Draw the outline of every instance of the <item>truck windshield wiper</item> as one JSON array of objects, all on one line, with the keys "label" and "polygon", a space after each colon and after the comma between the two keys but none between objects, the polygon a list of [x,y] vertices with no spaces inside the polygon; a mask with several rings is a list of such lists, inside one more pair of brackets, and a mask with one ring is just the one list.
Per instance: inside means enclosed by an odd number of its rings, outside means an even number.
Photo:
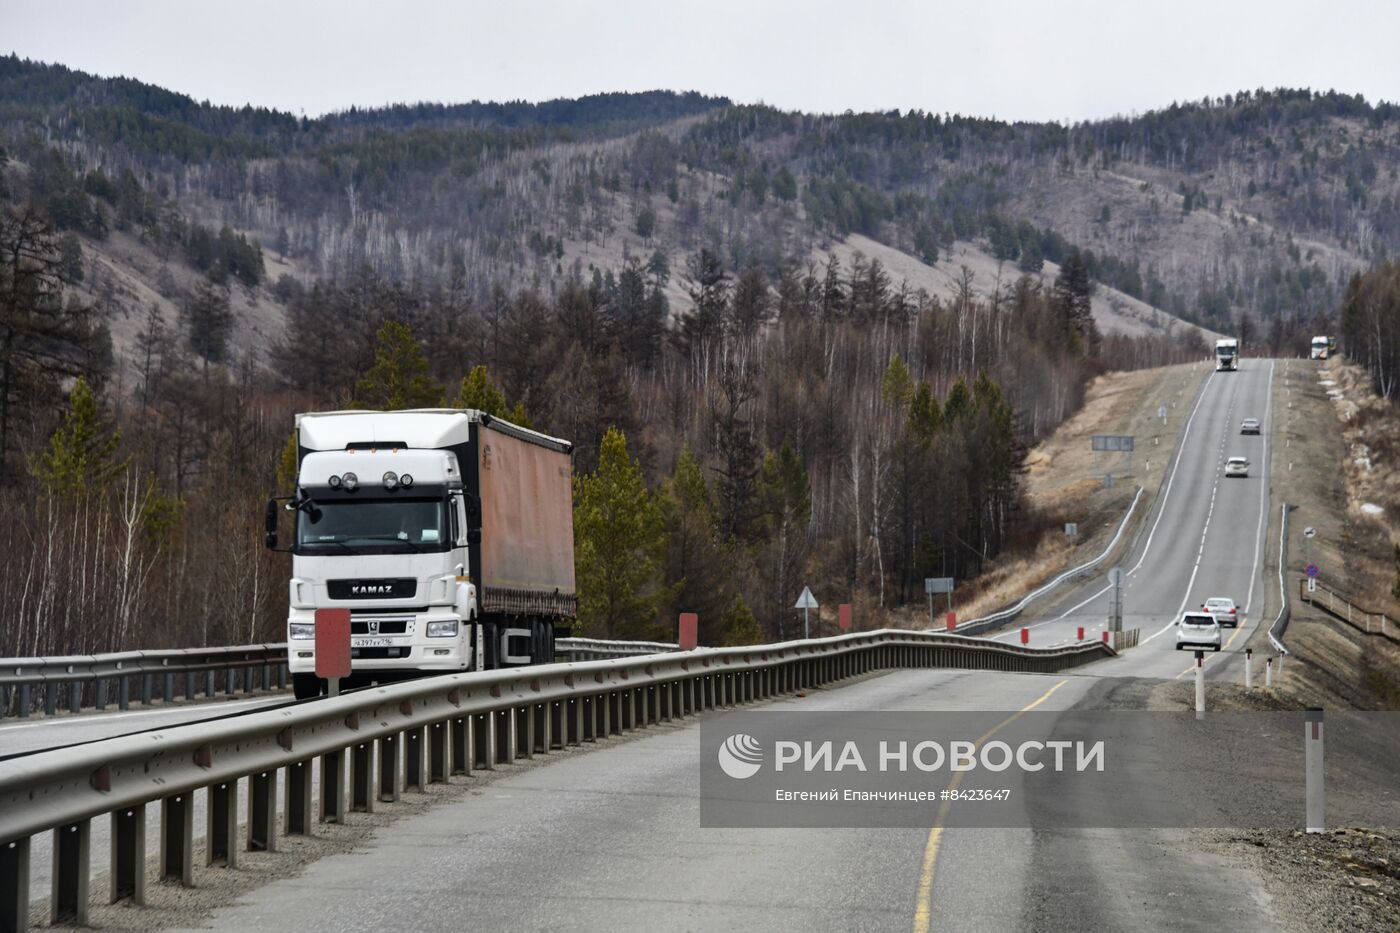
[{"label": "truck windshield wiper", "polygon": [[391,543],[404,545],[418,552],[423,552],[428,549],[407,539],[394,536],[384,535],[362,535],[357,537],[363,540],[382,541]]},{"label": "truck windshield wiper", "polygon": [[347,551],[353,550],[344,542],[337,539],[322,540],[307,542],[303,542],[300,546],[304,548],[309,547],[313,548],[328,545],[332,545],[337,546]]}]

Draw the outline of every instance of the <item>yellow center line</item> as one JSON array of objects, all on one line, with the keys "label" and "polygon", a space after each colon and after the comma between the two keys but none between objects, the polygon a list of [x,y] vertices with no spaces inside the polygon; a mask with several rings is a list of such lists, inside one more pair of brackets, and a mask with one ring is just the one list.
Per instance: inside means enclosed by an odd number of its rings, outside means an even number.
[{"label": "yellow center line", "polygon": [[[934,825],[930,831],[921,867],[913,926],[913,933],[928,933],[930,927],[931,899],[936,863],[945,821],[951,805],[950,799],[941,803]],[[1038,698],[1002,721],[978,738],[974,744],[974,751],[993,735],[1025,713],[1039,706],[1069,680],[1065,679],[1058,682]],[[948,784],[948,790],[957,790],[964,772],[956,772]]]}]

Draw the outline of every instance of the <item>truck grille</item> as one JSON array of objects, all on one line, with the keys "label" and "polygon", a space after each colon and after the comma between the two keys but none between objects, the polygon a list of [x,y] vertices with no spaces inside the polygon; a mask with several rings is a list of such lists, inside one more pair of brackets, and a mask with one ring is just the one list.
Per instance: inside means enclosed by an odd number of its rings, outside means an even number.
[{"label": "truck grille", "polygon": [[408,631],[409,619],[367,619],[365,620],[351,620],[351,635],[403,635]]},{"label": "truck grille", "polygon": [[412,653],[412,647],[380,647],[378,648],[352,648],[351,653],[352,659],[407,659]]},{"label": "truck grille", "polygon": [[413,578],[393,578],[389,579],[355,579],[327,580],[327,592],[331,599],[401,599],[412,598],[416,593],[417,581]]}]

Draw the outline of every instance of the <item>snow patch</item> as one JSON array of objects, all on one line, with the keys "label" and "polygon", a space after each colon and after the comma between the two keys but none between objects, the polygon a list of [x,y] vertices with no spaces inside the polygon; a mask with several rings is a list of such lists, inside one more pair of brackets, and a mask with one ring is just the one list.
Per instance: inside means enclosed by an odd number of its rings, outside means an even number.
[{"label": "snow patch", "polygon": [[1320,386],[1335,386],[1336,382],[1332,380],[1320,380],[1319,383]]},{"label": "snow patch", "polygon": [[1365,514],[1373,516],[1379,516],[1384,514],[1384,509],[1379,505],[1372,503],[1365,503],[1360,506],[1360,510]]}]

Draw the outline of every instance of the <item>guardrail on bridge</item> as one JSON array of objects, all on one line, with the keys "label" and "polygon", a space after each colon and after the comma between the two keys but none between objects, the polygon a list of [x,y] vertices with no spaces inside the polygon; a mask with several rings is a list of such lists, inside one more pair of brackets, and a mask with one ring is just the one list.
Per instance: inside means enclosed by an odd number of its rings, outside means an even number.
[{"label": "guardrail on bridge", "polygon": [[[207,793],[206,863],[236,868],[240,848],[274,850],[279,834],[311,834],[315,821],[343,822],[349,810],[371,811],[376,803],[463,774],[711,709],[796,692],[879,669],[945,667],[1049,673],[1116,654],[1101,641],[1038,650],[951,634],[883,630],[754,647],[694,649],[639,657],[445,675],[362,690],[233,718],[179,726],[0,761],[0,932],[26,928],[29,917],[29,861],[33,836],[50,833],[53,849],[50,921],[85,924],[89,913],[90,820],[105,817],[111,821],[111,900],[143,901],[147,878],[145,804],[160,803],[162,818],[159,846],[161,878],[189,885],[193,878],[193,793]],[[246,841],[238,838],[239,780],[250,781]],[[313,806],[313,769],[319,769],[320,804]],[[285,796],[284,821],[277,820],[279,783]]]}]

